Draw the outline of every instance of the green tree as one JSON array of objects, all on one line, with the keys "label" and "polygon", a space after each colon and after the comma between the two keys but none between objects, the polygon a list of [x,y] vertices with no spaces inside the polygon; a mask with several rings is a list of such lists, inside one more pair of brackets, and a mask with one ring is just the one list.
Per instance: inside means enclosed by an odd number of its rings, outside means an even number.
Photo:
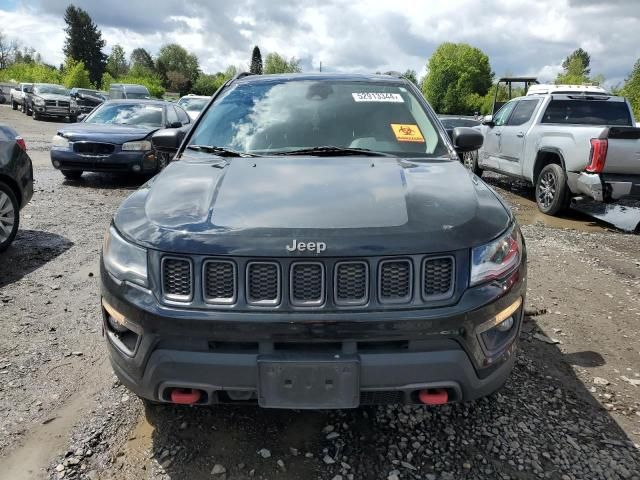
[{"label": "green tree", "polygon": [[563,62],[562,65],[563,69],[568,70],[570,65],[576,58],[580,59],[583,66],[583,74],[587,77],[590,73],[590,55],[586,51],[581,48],[578,48],[571,53]]},{"label": "green tree", "polygon": [[492,84],[493,75],[487,55],[480,50],[465,43],[451,43],[447,42],[440,45],[429,59],[427,66],[427,73],[422,82],[421,89],[437,113],[448,114],[472,114],[480,109],[484,98]]},{"label": "green tree", "polygon": [[402,77],[410,81],[416,85],[418,85],[417,74],[415,70],[410,69],[405,71],[402,75]]},{"label": "green tree", "polygon": [[142,48],[137,48],[132,51],[130,58],[130,63],[132,69],[137,67],[146,69],[152,73],[155,69],[155,65],[152,57],[146,49]]},{"label": "green tree", "polygon": [[89,73],[85,68],[83,61],[78,62],[70,58],[68,58],[64,68],[62,78],[62,82],[65,87],[70,88],[76,87],[79,88],[92,88],[93,86],[89,77]]},{"label": "green tree", "polygon": [[192,90],[194,94],[201,95],[205,95],[209,96],[216,92],[221,85],[228,80],[225,74],[221,72],[219,72],[215,74],[200,74],[194,85]]},{"label": "green tree", "polygon": [[565,70],[558,74],[555,80],[555,84],[564,84],[579,85],[590,82],[584,62],[583,57],[575,56],[567,60]]},{"label": "green tree", "polygon": [[253,50],[250,68],[250,73],[261,75],[263,72],[263,65],[261,53],[259,47],[256,45]]},{"label": "green tree", "polygon": [[65,29],[67,35],[63,49],[65,56],[84,63],[89,72],[91,83],[98,84],[104,71],[106,63],[106,56],[101,52],[105,45],[100,31],[87,12],[82,9],[70,4],[65,11],[64,19],[67,26]]},{"label": "green tree", "polygon": [[106,70],[109,73],[115,78],[117,78],[127,73],[129,69],[129,65],[126,58],[125,52],[122,46],[118,44],[113,46],[111,53],[107,59]]},{"label": "green tree", "polygon": [[108,91],[112,83],[115,83],[115,79],[107,72],[106,72],[102,75],[101,82],[101,88],[106,91]]},{"label": "green tree", "polygon": [[299,65],[299,60],[292,56],[289,60],[277,53],[274,52],[267,54],[264,65],[264,73],[267,74],[292,73],[298,73],[302,71]]},{"label": "green tree", "polygon": [[621,94],[627,98],[631,104],[636,121],[640,121],[640,57],[636,62],[629,76],[626,80],[621,90]]},{"label": "green tree", "polygon": [[170,44],[164,46],[160,49],[156,63],[156,67],[165,87],[184,94],[188,93],[195,82],[199,74],[199,65],[197,57],[189,52],[178,44]]}]

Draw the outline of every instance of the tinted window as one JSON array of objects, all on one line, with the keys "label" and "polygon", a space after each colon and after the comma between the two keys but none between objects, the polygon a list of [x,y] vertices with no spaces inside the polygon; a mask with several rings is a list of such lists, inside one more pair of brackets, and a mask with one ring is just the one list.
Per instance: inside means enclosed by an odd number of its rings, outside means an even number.
[{"label": "tinted window", "polygon": [[178,118],[180,122],[184,125],[190,123],[190,118],[188,114],[181,108],[180,107],[176,107],[175,109],[178,115]]},{"label": "tinted window", "polygon": [[109,90],[109,97],[112,99],[121,99],[123,98],[123,94],[122,89],[118,88],[114,88]]},{"label": "tinted window", "polygon": [[134,125],[155,128],[163,126],[163,109],[162,105],[144,104],[120,103],[106,103],[94,110],[84,122],[89,123],[101,124]]},{"label": "tinted window", "polygon": [[627,126],[631,125],[631,118],[629,110],[625,102],[596,100],[552,100],[548,106],[542,118],[542,123],[575,124]]},{"label": "tinted window", "polygon": [[168,107],[167,105],[167,124],[172,124],[178,122],[179,122],[178,116],[173,106],[169,105]]},{"label": "tinted window", "polygon": [[517,102],[517,103],[506,125],[514,125],[512,126],[522,125],[528,122],[531,118],[539,101],[535,100],[521,100]]},{"label": "tinted window", "polygon": [[447,155],[448,150],[440,137],[432,119],[416,97],[402,85],[389,82],[360,82],[329,80],[318,81],[314,80],[267,80],[248,82],[239,82],[226,89],[205,113],[191,139],[190,144],[211,145],[260,153],[279,152],[323,146],[362,148],[398,155],[418,157]]},{"label": "tinted window", "polygon": [[502,107],[494,116],[494,122],[496,126],[501,126],[505,124],[515,105],[515,102],[509,102]]}]

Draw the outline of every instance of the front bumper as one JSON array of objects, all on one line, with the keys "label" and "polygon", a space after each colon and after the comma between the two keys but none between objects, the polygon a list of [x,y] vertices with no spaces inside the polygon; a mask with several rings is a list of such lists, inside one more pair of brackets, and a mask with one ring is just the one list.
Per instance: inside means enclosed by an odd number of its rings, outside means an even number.
[{"label": "front bumper", "polygon": [[69,108],[62,107],[58,107],[40,106],[33,104],[33,111],[37,112],[39,116],[48,117],[67,117],[71,115],[71,112]]},{"label": "front bumper", "polygon": [[[505,280],[468,289],[456,305],[440,308],[398,311],[340,312],[315,314],[274,312],[242,312],[187,310],[160,305],[151,293],[126,284],[119,284],[102,268],[103,325],[114,371],[124,385],[141,397],[162,402],[170,402],[170,390],[176,388],[194,388],[205,393],[198,403],[205,404],[256,401],[260,396],[259,364],[265,360],[307,361],[317,359],[353,359],[358,369],[359,403],[417,403],[419,389],[447,389],[450,401],[473,400],[487,395],[501,387],[507,379],[513,366],[523,313],[526,288],[526,267],[525,263]],[[513,315],[514,325],[495,350],[488,350],[479,328],[504,310],[518,302],[519,306]],[[123,336],[114,331],[108,320],[113,312],[130,331]],[[325,408],[324,404],[318,403],[297,408]]]},{"label": "front bumper", "polygon": [[623,199],[640,199],[640,175],[607,174],[605,173],[601,174],[582,172],[567,172],[567,181],[570,189],[574,194],[585,195],[594,200],[600,202],[608,202]]},{"label": "front bumper", "polygon": [[152,173],[157,171],[158,167],[158,162],[153,152],[149,151],[115,151],[114,153],[105,155],[86,155],[75,152],[68,149],[62,149],[52,148],[50,152],[51,161],[54,168],[61,170],[100,172],[121,172]]}]

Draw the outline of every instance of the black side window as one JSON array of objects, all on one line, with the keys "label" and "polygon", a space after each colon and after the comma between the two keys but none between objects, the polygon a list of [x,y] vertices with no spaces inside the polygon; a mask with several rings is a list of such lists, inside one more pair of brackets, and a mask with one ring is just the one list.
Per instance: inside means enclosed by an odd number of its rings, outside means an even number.
[{"label": "black side window", "polygon": [[178,117],[174,108],[172,105],[168,105],[170,106],[167,106],[167,124],[170,125],[179,121]]},{"label": "black side window", "polygon": [[520,100],[514,109],[512,114],[508,120],[507,125],[514,126],[522,125],[527,123],[531,118],[535,110],[538,103],[538,100],[531,99],[533,100]]},{"label": "black side window", "polygon": [[186,112],[180,107],[176,105],[175,109],[177,113],[180,122],[184,125],[190,123],[190,118]]}]

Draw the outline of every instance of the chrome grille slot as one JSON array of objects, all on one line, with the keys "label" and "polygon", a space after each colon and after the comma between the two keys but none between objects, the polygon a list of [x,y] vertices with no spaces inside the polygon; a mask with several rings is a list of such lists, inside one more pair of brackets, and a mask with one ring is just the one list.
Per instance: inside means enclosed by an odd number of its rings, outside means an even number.
[{"label": "chrome grille slot", "polygon": [[444,299],[452,297],[455,283],[454,280],[454,262],[453,257],[428,258],[423,261],[423,295],[426,300],[433,300]]},{"label": "chrome grille slot", "polygon": [[337,264],[335,268],[334,287],[335,302],[339,305],[361,305],[366,304],[368,300],[369,280],[368,264],[362,260],[357,262],[342,262]]},{"label": "chrome grille slot", "polygon": [[385,260],[381,261],[379,267],[378,290],[379,298],[382,303],[405,303],[410,301],[412,293],[412,267],[411,260]]},{"label": "chrome grille slot", "polygon": [[313,306],[322,305],[325,300],[325,282],[324,265],[319,262],[296,262],[291,265],[290,276],[290,295],[292,304],[298,306]]},{"label": "chrome grille slot", "polygon": [[277,305],[280,301],[280,297],[281,285],[279,264],[272,262],[252,262],[247,265],[246,286],[248,304],[261,305]]},{"label": "chrome grille slot", "polygon": [[164,298],[172,301],[187,302],[192,299],[193,282],[192,275],[192,264],[189,259],[170,257],[164,257],[162,260],[162,289]]},{"label": "chrome grille slot", "polygon": [[234,263],[230,261],[220,260],[205,260],[203,267],[203,280],[204,298],[206,302],[220,304],[231,304],[235,303],[237,296],[237,281],[236,268]]}]

